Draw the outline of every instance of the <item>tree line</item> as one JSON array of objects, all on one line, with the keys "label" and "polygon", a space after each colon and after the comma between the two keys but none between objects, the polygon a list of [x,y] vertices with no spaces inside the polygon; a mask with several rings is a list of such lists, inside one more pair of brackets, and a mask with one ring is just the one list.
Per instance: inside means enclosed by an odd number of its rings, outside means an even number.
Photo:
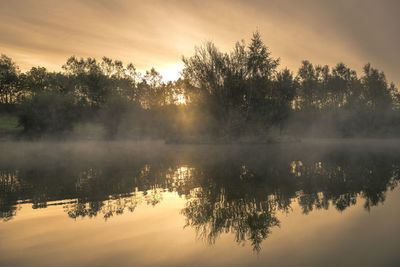
[{"label": "tree line", "polygon": [[12,59],[2,54],[0,60],[0,102],[3,109],[15,109],[26,134],[33,136],[69,132],[79,120],[96,120],[102,123],[108,138],[114,138],[125,131],[136,137],[166,138],[172,141],[188,140],[192,137],[228,141],[241,139],[246,136],[263,137],[268,133],[295,135],[304,135],[310,132],[319,135],[335,135],[340,137],[380,135],[393,136],[398,132],[400,95],[394,84],[387,81],[384,73],[368,64],[364,65],[362,76],[358,76],[356,72],[343,63],[339,63],[334,67],[315,65],[308,61],[303,61],[296,75],[286,68],[279,69],[280,59],[272,57],[270,50],[263,42],[259,33],[255,31],[249,44],[238,41],[230,52],[222,52],[211,42],[195,48],[193,56],[182,58],[184,66],[180,79],[164,83],[161,76],[154,68],[142,74],[138,72],[132,63],[126,65],[120,61],[104,57],[99,61],[93,58],[70,57],[59,72],[51,72],[42,67],[34,67],[23,74]]}]

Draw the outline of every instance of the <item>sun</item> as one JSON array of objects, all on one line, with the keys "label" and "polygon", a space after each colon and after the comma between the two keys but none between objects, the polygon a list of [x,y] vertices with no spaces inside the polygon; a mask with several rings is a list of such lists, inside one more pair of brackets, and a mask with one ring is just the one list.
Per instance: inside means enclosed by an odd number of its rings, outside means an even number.
[{"label": "sun", "polygon": [[182,65],[172,65],[165,68],[162,68],[158,69],[158,70],[162,77],[162,80],[165,82],[174,81],[180,78],[180,72],[182,71],[183,67]]}]

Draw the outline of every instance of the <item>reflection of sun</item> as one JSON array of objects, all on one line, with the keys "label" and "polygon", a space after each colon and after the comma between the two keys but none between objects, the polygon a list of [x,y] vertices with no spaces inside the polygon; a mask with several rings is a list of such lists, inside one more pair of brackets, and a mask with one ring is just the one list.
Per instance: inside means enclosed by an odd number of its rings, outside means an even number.
[{"label": "reflection of sun", "polygon": [[185,172],[189,169],[188,168],[183,166],[184,167],[180,167],[180,172]]},{"label": "reflection of sun", "polygon": [[184,180],[190,176],[190,171],[188,167],[183,166],[179,168],[175,171],[175,179],[182,180]]},{"label": "reflection of sun", "polygon": [[166,174],[166,178],[168,179],[169,184],[175,188],[180,187],[184,185],[188,182],[188,180],[192,178],[193,173],[192,173],[194,169],[186,166],[182,166],[175,169],[171,168],[169,173]]},{"label": "reflection of sun", "polygon": [[186,103],[186,99],[184,95],[182,94],[180,94],[176,96],[175,104],[176,103],[178,105],[185,105]]}]

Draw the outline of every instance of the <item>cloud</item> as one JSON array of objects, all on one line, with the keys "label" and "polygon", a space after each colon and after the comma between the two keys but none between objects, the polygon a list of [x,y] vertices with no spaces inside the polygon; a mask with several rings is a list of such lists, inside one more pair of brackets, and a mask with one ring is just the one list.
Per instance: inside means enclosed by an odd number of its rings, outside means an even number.
[{"label": "cloud", "polygon": [[209,40],[214,41],[223,50],[229,50],[237,40],[250,38],[252,32],[258,29],[275,57],[280,57],[282,64],[296,71],[302,59],[308,59],[317,64],[325,64],[334,65],[341,60],[357,70],[361,70],[363,64],[370,62],[384,71],[390,79],[400,85],[400,54],[397,50],[400,45],[400,17],[396,15],[400,10],[400,2],[395,0],[348,0],[330,1],[308,0],[271,0],[189,1],[166,0],[152,1],[106,0],[72,0],[68,1],[36,0],[16,0],[12,1],[0,0],[0,19],[0,52],[9,55],[20,64],[23,69],[27,69],[34,65],[43,65],[51,69],[58,69],[70,55],[98,57],[106,56],[133,63],[142,70],[154,67],[161,69],[181,64],[181,56],[192,54],[194,46]]}]

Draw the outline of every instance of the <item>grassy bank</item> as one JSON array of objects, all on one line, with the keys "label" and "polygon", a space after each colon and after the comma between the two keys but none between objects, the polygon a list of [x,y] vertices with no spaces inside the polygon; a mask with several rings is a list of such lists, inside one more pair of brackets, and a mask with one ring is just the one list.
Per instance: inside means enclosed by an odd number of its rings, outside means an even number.
[{"label": "grassy bank", "polygon": [[[24,139],[22,135],[23,131],[23,127],[19,125],[18,116],[12,113],[2,112],[4,113],[0,113],[0,140],[13,140]],[[69,138],[75,139],[82,140],[100,140],[104,138],[104,131],[103,126],[99,123],[77,123],[74,128]]]},{"label": "grassy bank", "polygon": [[0,113],[0,139],[14,139],[18,137],[22,131],[24,129],[19,125],[18,121],[18,117],[15,114],[5,113]]}]

